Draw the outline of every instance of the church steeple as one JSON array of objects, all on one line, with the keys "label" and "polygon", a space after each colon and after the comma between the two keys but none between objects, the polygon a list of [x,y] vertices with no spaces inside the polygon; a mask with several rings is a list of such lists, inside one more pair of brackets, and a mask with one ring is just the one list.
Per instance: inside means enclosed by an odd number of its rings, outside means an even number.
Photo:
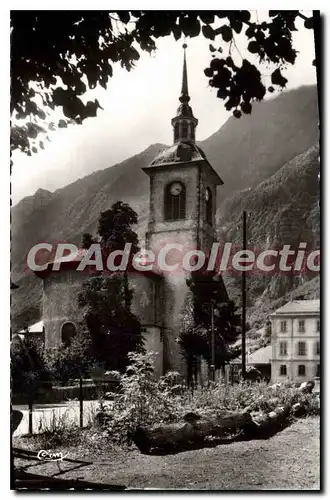
[{"label": "church steeple", "polygon": [[190,98],[188,90],[187,64],[186,61],[186,50],[187,46],[185,43],[183,46],[184,52],[183,69],[182,80],[181,95],[179,98],[180,104],[177,110],[177,115],[173,118],[171,122],[174,130],[174,143],[183,142],[195,142],[195,129],[198,123],[198,121],[193,115],[192,109],[189,105]]},{"label": "church steeple", "polygon": [[183,68],[182,83],[181,94],[180,99],[179,97],[180,102],[185,102],[189,103],[190,99],[188,91],[188,82],[187,73],[186,54],[186,50],[185,50],[187,46],[186,44],[183,45],[184,51],[184,57]]}]

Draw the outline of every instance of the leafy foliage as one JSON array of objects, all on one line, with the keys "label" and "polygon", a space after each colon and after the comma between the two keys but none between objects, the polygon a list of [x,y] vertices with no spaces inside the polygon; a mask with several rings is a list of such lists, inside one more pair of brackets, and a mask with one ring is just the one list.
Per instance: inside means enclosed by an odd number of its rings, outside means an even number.
[{"label": "leafy foliage", "polygon": [[95,276],[90,278],[83,283],[78,299],[80,307],[84,308],[84,315],[86,323],[91,335],[91,348],[93,356],[98,362],[103,364],[107,369],[123,371],[127,365],[129,351],[143,350],[143,342],[140,323],[137,317],[132,313],[127,305],[127,299],[131,302],[132,294],[132,290],[126,287],[122,276],[117,274],[113,274],[110,276]]},{"label": "leafy foliage", "polygon": [[211,365],[212,339],[211,316],[211,309],[213,306],[214,312],[215,359],[215,368],[221,368],[232,356],[230,345],[236,341],[240,331],[240,317],[236,312],[236,308],[233,302],[228,300],[225,293],[222,282],[216,274],[212,273],[193,273],[187,281],[191,293],[187,299],[185,308],[182,319],[182,325],[180,333],[180,344],[182,348],[189,367],[190,363],[196,363],[196,359],[202,357]]},{"label": "leafy foliage", "polygon": [[138,236],[131,226],[138,224],[138,215],[128,204],[118,200],[110,209],[103,212],[101,212],[98,223],[98,233],[101,238],[101,246],[108,252],[112,252],[116,250],[123,250],[126,243],[132,243],[131,252],[135,253],[139,250],[138,241]]},{"label": "leafy foliage", "polygon": [[174,421],[180,419],[180,406],[176,405],[175,389],[179,386],[175,383],[175,374],[171,372],[158,380],[154,376],[154,361],[155,353],[149,352],[144,354],[140,353],[129,353],[128,356],[130,362],[120,380],[120,390],[116,393],[110,409],[105,402],[101,402],[101,412],[108,413],[107,426],[107,431],[113,440],[122,443],[130,440],[129,436],[135,429],[139,425],[149,425],[159,421],[163,422]]},{"label": "leafy foliage", "polygon": [[66,346],[63,345],[56,349],[46,350],[43,355],[47,369],[51,376],[53,382],[62,385],[64,385],[71,380],[77,380],[80,376],[85,377],[89,377],[90,371],[95,363],[95,361],[90,352],[91,341],[85,327],[81,327],[78,335],[72,338],[70,344]]},{"label": "leafy foliage", "polygon": [[91,234],[89,233],[84,233],[82,237],[82,241],[81,246],[83,249],[89,249],[94,242],[95,241]]},{"label": "leafy foliage", "polygon": [[[94,89],[98,84],[105,88],[113,72],[113,65],[118,62],[129,71],[133,68],[142,51],[150,52],[156,49],[156,39],[172,35],[178,41],[182,36],[189,37],[203,36],[222,45],[218,50],[210,45],[212,60],[205,72],[212,87],[217,88],[217,97],[224,100],[226,109],[232,110],[237,119],[244,113],[250,114],[252,109],[251,102],[264,99],[266,88],[261,79],[261,73],[252,60],[243,59],[241,65],[237,65],[232,58],[232,49],[236,48],[235,35],[243,33],[249,41],[248,51],[259,58],[259,63],[274,63],[277,67],[272,74],[268,92],[274,92],[274,86],[282,88],[287,84],[280,70],[287,64],[295,64],[296,52],[292,45],[292,32],[296,30],[296,18],[303,18],[305,29],[313,29],[313,18],[308,18],[298,11],[269,11],[268,22],[251,21],[251,13],[246,10],[236,11],[210,11],[197,13],[193,11],[121,11],[114,13],[99,11],[88,12],[80,11],[11,11],[11,112],[15,119],[30,119],[29,123],[22,125],[13,124],[11,132],[11,148],[30,154],[43,146],[43,141],[37,141],[40,132],[46,132],[45,124],[48,112],[58,107],[62,108],[65,118],[58,121],[58,127],[64,127],[71,122],[80,124],[88,117],[96,115],[100,105],[97,99],[84,103],[82,98],[88,89]],[[223,48],[227,43],[230,55],[222,58]],[[50,123],[49,128],[54,130],[54,124]],[[219,53],[220,57],[215,57],[215,52]]]},{"label": "leafy foliage", "polygon": [[18,345],[12,345],[11,352],[11,388],[14,394],[25,395],[27,399],[32,398],[45,383],[49,383],[51,380],[51,375],[43,358],[42,351],[42,345],[38,340],[28,337],[27,337]]}]

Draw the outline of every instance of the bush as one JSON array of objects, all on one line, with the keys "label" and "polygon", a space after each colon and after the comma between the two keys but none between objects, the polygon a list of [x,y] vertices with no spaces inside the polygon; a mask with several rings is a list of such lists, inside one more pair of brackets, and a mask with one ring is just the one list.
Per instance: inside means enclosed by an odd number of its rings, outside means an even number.
[{"label": "bush", "polygon": [[43,356],[45,364],[54,384],[65,385],[71,380],[79,379],[80,375],[84,376],[88,376],[90,372],[94,362],[89,352],[90,345],[90,341],[84,334],[79,334],[73,338],[69,346],[62,346],[56,349],[50,349],[45,351]]},{"label": "bush", "polygon": [[42,343],[36,339],[26,337],[18,347],[13,347],[11,350],[11,388],[14,395],[24,396],[25,399],[33,398],[41,387],[47,385],[51,385],[51,374],[42,355]]},{"label": "bush", "polygon": [[175,421],[179,419],[178,408],[175,404],[176,398],[173,394],[178,388],[178,384],[175,383],[175,378],[173,373],[163,377],[159,381],[155,378],[154,373],[153,362],[155,353],[150,352],[146,354],[136,353],[129,353],[130,364],[127,368],[125,373],[121,376],[118,394],[114,394],[113,402],[109,403],[105,403],[102,399],[100,402],[100,414],[98,420],[103,422],[107,426],[107,430],[113,441],[122,443],[128,440],[130,435],[138,425],[148,425],[158,422],[164,422]]}]

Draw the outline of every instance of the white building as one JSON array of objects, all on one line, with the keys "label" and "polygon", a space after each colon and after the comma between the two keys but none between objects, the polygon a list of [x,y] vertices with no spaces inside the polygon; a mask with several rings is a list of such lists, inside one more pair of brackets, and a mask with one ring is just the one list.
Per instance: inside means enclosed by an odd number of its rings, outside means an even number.
[{"label": "white building", "polygon": [[288,379],[300,382],[313,379],[320,376],[320,300],[295,300],[289,302],[285,305],[277,310],[271,315],[272,331],[272,342],[271,375],[272,381],[282,381]]}]

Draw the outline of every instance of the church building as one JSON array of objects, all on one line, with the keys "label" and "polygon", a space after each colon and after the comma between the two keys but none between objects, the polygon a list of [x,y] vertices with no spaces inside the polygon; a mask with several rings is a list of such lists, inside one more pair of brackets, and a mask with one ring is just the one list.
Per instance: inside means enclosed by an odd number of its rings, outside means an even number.
[{"label": "church building", "polygon": [[[158,154],[154,160],[142,170],[150,178],[149,207],[149,219],[146,237],[146,249],[152,250],[156,256],[165,244],[181,244],[187,251],[200,250],[208,254],[215,239],[215,222],[217,187],[224,183],[209,163],[204,153],[196,144],[195,134],[198,121],[192,111],[188,89],[186,54],[184,49],[182,85],[176,116],[172,120],[174,140],[173,145]],[[151,271],[129,275],[129,282],[134,291],[132,310],[139,318],[142,325],[146,348],[157,352],[156,371],[159,376],[170,369],[185,374],[185,364],[177,341],[180,328],[180,314],[189,290],[186,284],[186,273],[182,272],[166,273]],[[68,342],[75,333],[82,313],[77,304],[78,294],[86,274],[76,271],[75,266],[62,263],[60,271],[52,271],[50,264],[45,272],[35,272],[43,281],[43,318],[45,333],[45,348],[56,347]],[[224,300],[229,299],[221,278],[218,285],[223,288]],[[81,252],[76,259],[77,265],[82,258]]]}]

